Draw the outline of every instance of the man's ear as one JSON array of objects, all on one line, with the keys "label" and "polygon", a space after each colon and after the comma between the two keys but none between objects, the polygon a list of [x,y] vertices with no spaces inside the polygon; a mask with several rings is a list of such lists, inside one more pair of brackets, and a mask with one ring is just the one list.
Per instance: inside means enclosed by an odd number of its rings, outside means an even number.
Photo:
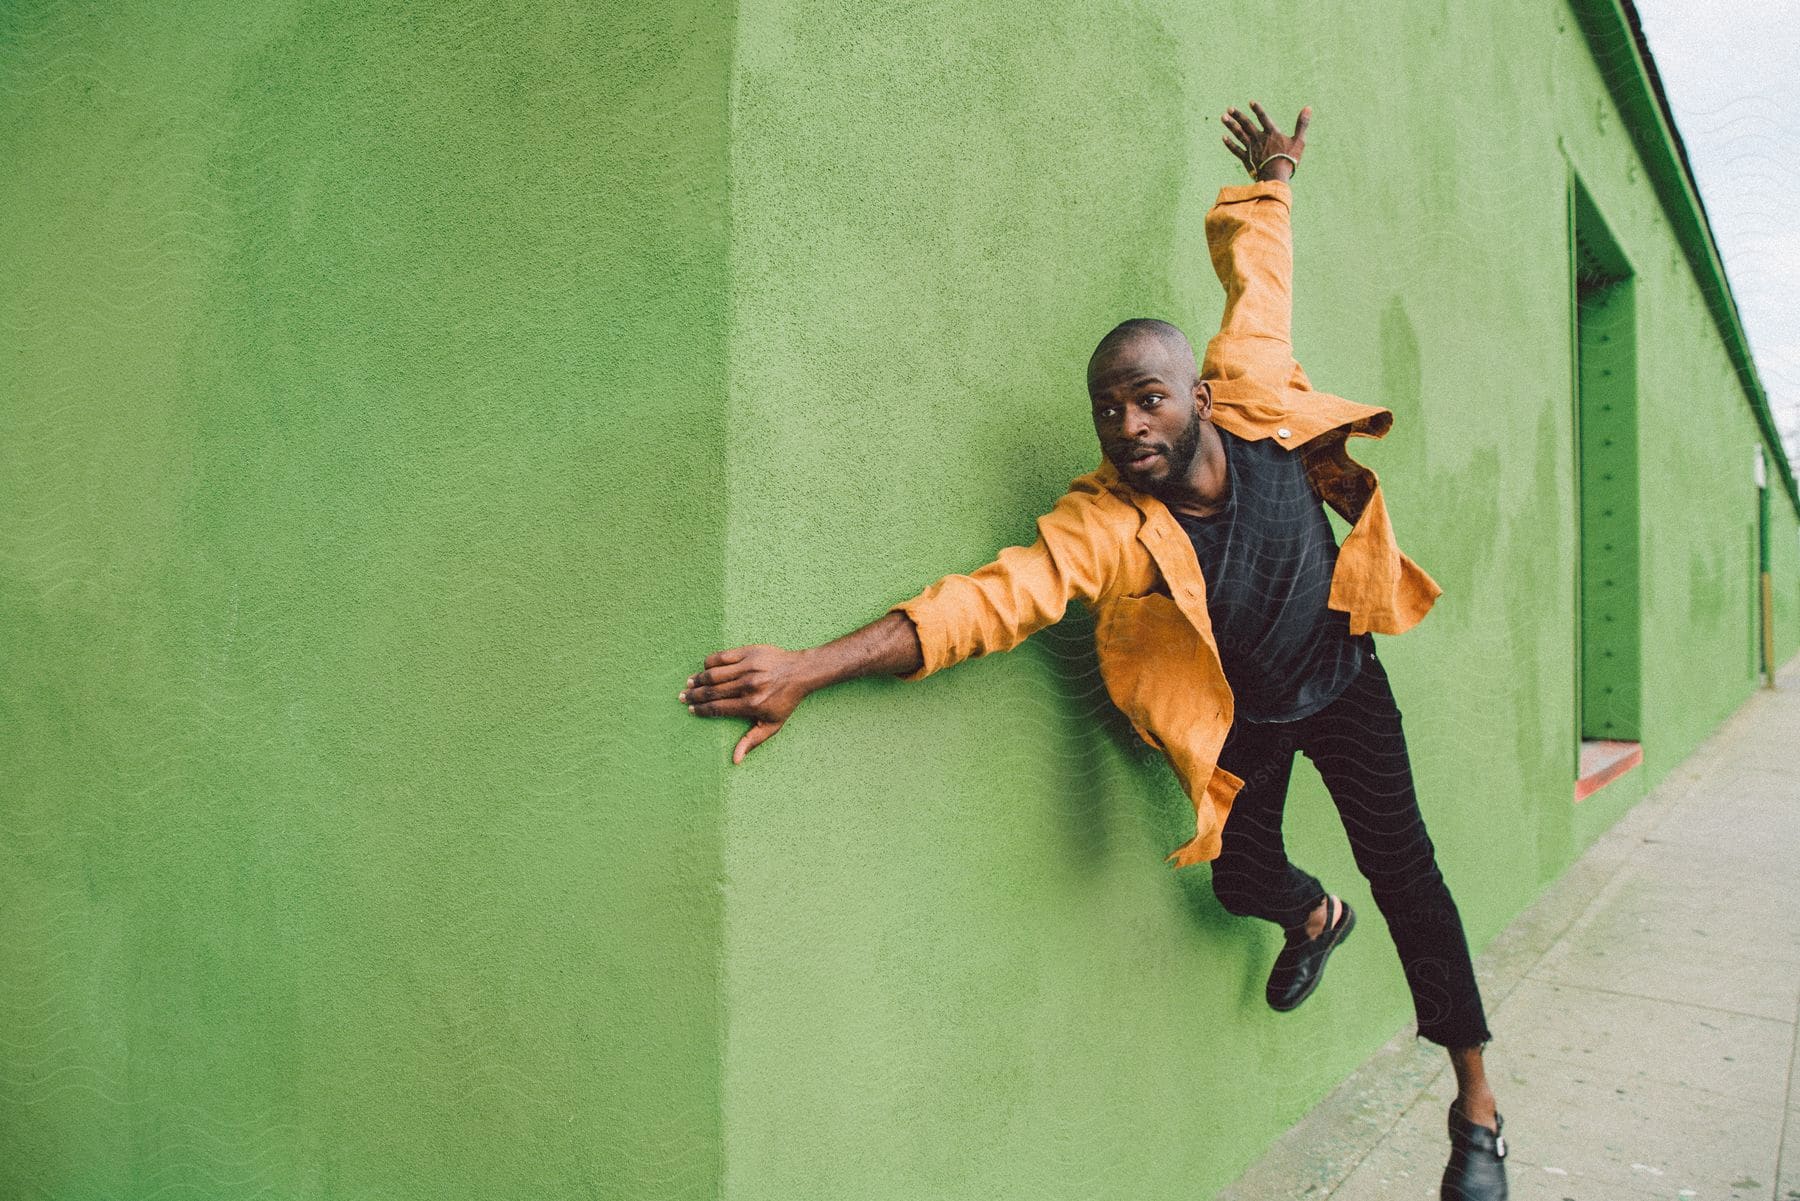
[{"label": "man's ear", "polygon": [[1212,394],[1209,382],[1204,380],[1197,380],[1194,389],[1195,408],[1199,417],[1204,420],[1210,420],[1212,408]]}]

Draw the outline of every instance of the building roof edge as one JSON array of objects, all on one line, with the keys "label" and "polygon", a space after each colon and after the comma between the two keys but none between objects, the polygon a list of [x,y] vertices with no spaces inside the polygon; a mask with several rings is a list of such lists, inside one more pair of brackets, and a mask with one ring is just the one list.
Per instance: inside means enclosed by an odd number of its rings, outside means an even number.
[{"label": "building roof edge", "polygon": [[1633,0],[1569,0],[1609,90],[1698,283],[1764,438],[1775,469],[1796,512],[1800,516],[1800,491],[1759,375],[1690,162]]}]

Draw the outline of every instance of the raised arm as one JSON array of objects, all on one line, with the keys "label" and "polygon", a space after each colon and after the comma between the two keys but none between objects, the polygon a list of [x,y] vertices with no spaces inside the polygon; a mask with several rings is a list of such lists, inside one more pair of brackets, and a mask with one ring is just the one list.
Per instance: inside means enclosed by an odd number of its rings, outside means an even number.
[{"label": "raised arm", "polygon": [[1094,494],[1072,491],[1038,521],[1039,537],[1029,546],[1006,548],[993,562],[969,574],[946,576],[871,624],[822,646],[798,652],[763,644],[733,648],[709,655],[678,696],[697,716],[741,718],[753,723],[733,751],[734,764],[780,729],[805,697],[822,688],[861,676],[890,673],[912,681],[968,658],[1013,648],[1037,630],[1062,618],[1071,599],[1094,600],[1112,582],[1119,557],[1118,536],[1094,513]]},{"label": "raised arm", "polygon": [[1226,297],[1219,333],[1209,341],[1202,365],[1202,378],[1216,380],[1249,379],[1277,391],[1287,386],[1297,370],[1291,344],[1292,278],[1292,245],[1289,212],[1292,195],[1288,182],[1303,152],[1312,110],[1302,108],[1291,136],[1271,124],[1260,104],[1251,103],[1258,122],[1253,122],[1233,107],[1221,119],[1232,134],[1222,140],[1258,182],[1223,188],[1205,223],[1210,256]]}]

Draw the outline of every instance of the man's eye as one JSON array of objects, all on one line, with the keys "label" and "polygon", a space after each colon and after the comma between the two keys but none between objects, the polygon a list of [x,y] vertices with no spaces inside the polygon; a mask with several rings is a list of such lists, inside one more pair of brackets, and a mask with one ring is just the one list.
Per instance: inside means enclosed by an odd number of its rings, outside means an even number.
[{"label": "man's eye", "polygon": [[1098,416],[1105,418],[1109,418],[1117,412],[1116,408],[1109,406],[1098,410]]},{"label": "man's eye", "polygon": [[1159,394],[1151,394],[1146,397],[1143,403],[1152,407],[1165,398]]}]

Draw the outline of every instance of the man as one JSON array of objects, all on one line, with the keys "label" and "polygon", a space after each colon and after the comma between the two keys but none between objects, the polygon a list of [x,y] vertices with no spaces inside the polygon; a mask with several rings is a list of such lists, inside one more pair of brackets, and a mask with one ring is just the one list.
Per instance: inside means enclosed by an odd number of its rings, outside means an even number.
[{"label": "man", "polygon": [[[1441,876],[1416,801],[1399,714],[1370,633],[1400,634],[1421,619],[1441,590],[1397,548],[1376,476],[1344,453],[1348,436],[1384,436],[1391,413],[1314,391],[1291,353],[1291,178],[1303,154],[1310,108],[1287,136],[1253,102],[1254,122],[1234,108],[1223,115],[1227,146],[1258,182],[1223,189],[1205,221],[1211,259],[1226,292],[1225,316],[1200,365],[1177,327],[1148,318],[1126,321],[1103,337],[1087,368],[1093,423],[1107,462],[1079,480],[1038,523],[1039,539],[968,575],[949,575],[863,629],[808,652],[753,645],[712,654],[679,695],[693,714],[751,719],[733,762],[773,735],[813,690],[875,672],[916,679],[968,658],[1012,648],[1079,599],[1093,607],[1099,663],[1110,695],[1143,738],[1166,754],[1196,809],[1196,835],[1169,856],[1178,867],[1211,860],[1215,893],[1228,911],[1278,922],[1287,933],[1265,990],[1271,1008],[1293,1010],[1317,987],[1328,955],[1354,928],[1352,909],[1285,858],[1281,816],[1295,750],[1311,757],[1340,811],[1357,863],[1389,925],[1414,1001],[1420,1035],[1447,1047],[1460,1089],[1448,1117],[1453,1151],[1441,1185],[1444,1199],[1490,1201],[1506,1197],[1500,1122],[1481,1059],[1488,1032],[1459,915]],[[1321,501],[1354,525],[1340,549]]]}]

